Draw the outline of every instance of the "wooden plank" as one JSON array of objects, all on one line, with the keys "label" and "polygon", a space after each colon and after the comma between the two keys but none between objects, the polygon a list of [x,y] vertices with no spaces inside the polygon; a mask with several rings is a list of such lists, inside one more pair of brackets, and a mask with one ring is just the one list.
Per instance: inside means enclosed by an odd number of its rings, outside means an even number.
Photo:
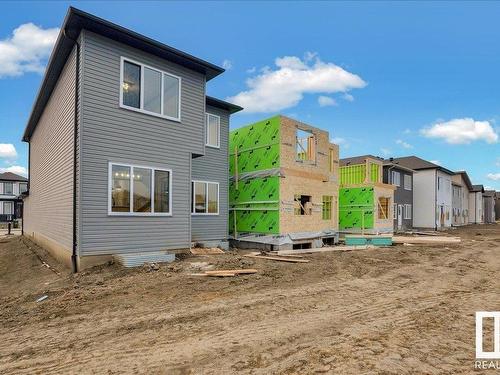
[{"label": "wooden plank", "polygon": [[189,251],[194,255],[209,255],[220,254],[224,254],[224,251],[218,248],[193,248]]},{"label": "wooden plank", "polygon": [[413,244],[456,244],[461,242],[461,239],[458,237],[446,237],[442,236],[440,237],[436,236],[422,237],[413,237],[397,236],[393,236],[393,243],[398,244],[408,243]]},{"label": "wooden plank", "polygon": [[262,259],[279,261],[297,263],[307,263],[311,261],[304,259],[295,259],[282,257],[276,256],[264,256],[260,255],[246,254],[248,255],[244,255],[244,257],[255,258]]},{"label": "wooden plank", "polygon": [[277,254],[281,256],[290,256],[296,254],[309,254],[326,252],[339,251],[344,251],[363,250],[367,249],[380,248],[380,246],[366,245],[361,245],[357,246],[342,246],[326,247],[314,249],[292,250],[283,250],[277,251]]},{"label": "wooden plank", "polygon": [[254,274],[258,272],[258,270],[256,269],[234,269],[232,270],[215,270],[205,271],[205,274],[212,275],[224,273],[243,274]]}]

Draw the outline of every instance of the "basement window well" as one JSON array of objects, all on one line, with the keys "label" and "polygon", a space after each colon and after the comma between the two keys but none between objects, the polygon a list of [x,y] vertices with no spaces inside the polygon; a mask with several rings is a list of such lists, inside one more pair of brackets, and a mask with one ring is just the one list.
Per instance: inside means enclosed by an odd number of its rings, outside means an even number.
[{"label": "basement window well", "polygon": [[306,215],[310,215],[311,213],[311,196],[303,195],[295,195],[294,199],[295,203],[294,214],[299,216]]},{"label": "basement window well", "polygon": [[306,161],[315,162],[315,138],[314,134],[310,131],[300,129],[296,129],[296,161]]}]

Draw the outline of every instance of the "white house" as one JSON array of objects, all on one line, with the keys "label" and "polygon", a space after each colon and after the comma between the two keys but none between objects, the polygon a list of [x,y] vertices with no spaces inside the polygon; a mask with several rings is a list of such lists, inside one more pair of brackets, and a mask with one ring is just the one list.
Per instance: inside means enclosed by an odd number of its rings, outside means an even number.
[{"label": "white house", "polygon": [[452,177],[452,226],[458,226],[465,225],[469,224],[469,197],[472,190],[472,184],[468,175],[465,171],[457,171]]},{"label": "white house", "polygon": [[414,156],[407,156],[409,157],[393,158],[394,162],[414,170],[413,185],[413,226],[418,228],[439,229],[451,227],[452,223],[452,177],[454,173],[446,168]]},{"label": "white house", "polygon": [[472,185],[473,189],[470,193],[469,200],[469,224],[480,224],[484,222],[483,203],[483,197],[484,189],[483,185]]}]

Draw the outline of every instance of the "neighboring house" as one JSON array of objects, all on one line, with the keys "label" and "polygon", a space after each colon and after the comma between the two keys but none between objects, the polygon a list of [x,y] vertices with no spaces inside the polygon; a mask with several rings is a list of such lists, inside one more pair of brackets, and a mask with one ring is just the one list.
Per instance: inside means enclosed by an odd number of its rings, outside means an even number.
[{"label": "neighboring house", "polygon": [[495,191],[493,190],[486,190],[483,194],[483,205],[484,219],[484,223],[489,223],[487,224],[495,223]]},{"label": "neighboring house", "polygon": [[237,246],[245,245],[262,248],[273,249],[316,247],[336,242],[338,234],[339,146],[331,143],[328,132],[284,116],[280,115],[230,131],[230,232],[239,241]]},{"label": "neighboring house", "polygon": [[484,222],[483,205],[483,197],[484,189],[483,185],[473,185],[469,197],[469,224],[480,224]]},{"label": "neighboring house", "polygon": [[392,184],[397,188],[394,192],[394,214],[394,230],[407,230],[413,228],[413,176],[414,170],[406,167],[394,161],[394,158],[384,160],[383,165],[383,182],[387,184]]},{"label": "neighboring house", "polygon": [[496,191],[495,194],[495,216],[496,220],[500,220],[500,192],[498,191]]},{"label": "neighboring house", "polygon": [[394,228],[394,197],[395,185],[383,183],[383,159],[370,155],[340,159],[339,219],[339,229],[344,232],[368,234],[393,233]]},{"label": "neighboring house", "polygon": [[452,226],[460,226],[469,224],[469,200],[470,194],[472,190],[472,184],[468,175],[465,171],[457,171],[452,177]]},{"label": "neighboring house", "polygon": [[439,229],[444,228],[451,227],[452,223],[452,180],[453,172],[443,167],[415,156],[394,158],[393,162],[411,169],[415,171],[413,175],[413,226],[417,228]]},{"label": "neighboring house", "polygon": [[20,219],[22,218],[22,200],[19,196],[27,191],[27,179],[23,177],[10,172],[6,172],[4,173],[0,173],[0,223]]},{"label": "neighboring house", "polygon": [[133,259],[173,259],[168,250],[189,248],[193,241],[215,246],[226,246],[228,232],[228,140],[229,116],[242,108],[206,95],[206,83],[223,72],[222,68],[82,11],[70,7],[54,48],[23,137],[29,144],[29,169],[30,185],[25,202],[24,233],[49,250],[62,261],[71,262],[74,269],[105,261],[115,254],[124,262]]}]

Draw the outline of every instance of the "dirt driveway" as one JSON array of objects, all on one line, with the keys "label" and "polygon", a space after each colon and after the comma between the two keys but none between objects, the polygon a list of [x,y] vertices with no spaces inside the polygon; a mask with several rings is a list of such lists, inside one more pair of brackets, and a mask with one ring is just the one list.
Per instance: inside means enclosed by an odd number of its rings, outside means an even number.
[{"label": "dirt driveway", "polygon": [[[153,271],[149,269],[124,270],[114,265],[93,269],[74,276],[59,267],[38,248],[21,237],[10,238],[0,237],[0,374],[112,374],[135,373],[160,374],[297,374],[324,373],[351,374],[468,374],[474,372],[474,312],[480,310],[500,310],[500,225],[484,225],[451,231],[463,239],[461,245],[398,247],[350,252],[323,253],[306,256],[310,263],[294,264],[246,258],[237,253],[190,257]],[[208,262],[216,269],[243,267],[258,268],[259,274],[220,279],[188,276]],[[49,297],[40,303],[34,301],[45,293]],[[42,264],[40,258],[56,268],[52,269]]]}]

